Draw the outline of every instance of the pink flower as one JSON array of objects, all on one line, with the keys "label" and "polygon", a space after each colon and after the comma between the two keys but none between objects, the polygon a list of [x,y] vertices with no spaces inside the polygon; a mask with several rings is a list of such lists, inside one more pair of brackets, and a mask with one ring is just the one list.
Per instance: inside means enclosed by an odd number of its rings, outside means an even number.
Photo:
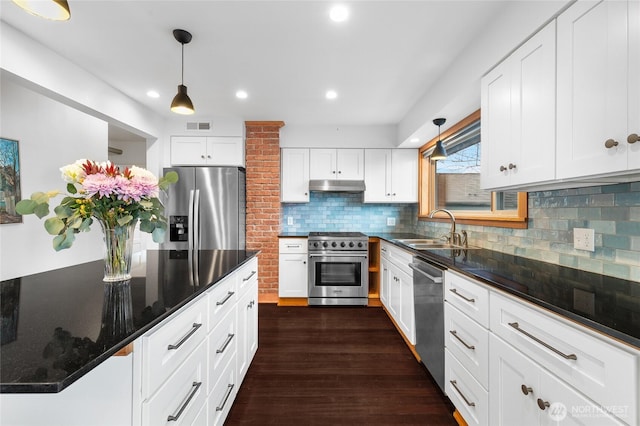
[{"label": "pink flower", "polygon": [[113,194],[117,194],[119,187],[119,179],[99,173],[95,174],[90,174],[86,176],[82,184],[84,190],[88,198],[98,194],[100,198],[109,196]]}]

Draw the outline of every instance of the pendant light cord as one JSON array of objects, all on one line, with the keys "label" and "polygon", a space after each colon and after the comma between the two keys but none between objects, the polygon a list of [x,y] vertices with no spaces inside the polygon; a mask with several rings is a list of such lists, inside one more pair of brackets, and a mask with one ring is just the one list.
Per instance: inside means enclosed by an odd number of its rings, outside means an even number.
[{"label": "pendant light cord", "polygon": [[181,43],[182,49],[182,57],[181,66],[182,64],[181,73],[181,85],[184,85],[184,43]]}]

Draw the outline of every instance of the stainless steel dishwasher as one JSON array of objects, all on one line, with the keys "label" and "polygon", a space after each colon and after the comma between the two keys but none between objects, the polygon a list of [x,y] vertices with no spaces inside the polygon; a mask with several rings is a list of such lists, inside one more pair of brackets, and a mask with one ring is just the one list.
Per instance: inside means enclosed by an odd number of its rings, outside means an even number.
[{"label": "stainless steel dishwasher", "polygon": [[422,361],[444,393],[444,316],[443,283],[443,269],[418,257],[414,257],[412,263],[408,265],[413,269],[414,301],[415,312],[416,342],[415,348]]}]

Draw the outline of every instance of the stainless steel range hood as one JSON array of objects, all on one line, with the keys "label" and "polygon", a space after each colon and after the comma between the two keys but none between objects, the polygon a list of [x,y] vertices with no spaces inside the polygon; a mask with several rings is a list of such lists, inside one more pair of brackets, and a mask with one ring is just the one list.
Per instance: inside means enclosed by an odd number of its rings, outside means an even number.
[{"label": "stainless steel range hood", "polygon": [[365,192],[365,182],[361,180],[309,180],[309,191],[324,192]]}]

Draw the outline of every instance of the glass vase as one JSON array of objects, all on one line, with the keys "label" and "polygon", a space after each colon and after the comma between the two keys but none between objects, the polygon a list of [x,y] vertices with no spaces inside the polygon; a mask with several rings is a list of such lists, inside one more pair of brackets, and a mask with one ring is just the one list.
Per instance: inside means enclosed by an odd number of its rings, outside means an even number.
[{"label": "glass vase", "polygon": [[101,350],[107,350],[124,339],[130,336],[134,330],[132,301],[130,280],[123,280],[121,281],[110,281],[104,283],[104,294],[101,329],[97,342]]},{"label": "glass vase", "polygon": [[123,226],[117,226],[111,227],[103,221],[99,220],[102,229],[105,244],[104,263],[104,276],[103,281],[107,282],[111,282],[127,280],[131,278],[133,239],[135,228],[137,221],[134,220]]}]

